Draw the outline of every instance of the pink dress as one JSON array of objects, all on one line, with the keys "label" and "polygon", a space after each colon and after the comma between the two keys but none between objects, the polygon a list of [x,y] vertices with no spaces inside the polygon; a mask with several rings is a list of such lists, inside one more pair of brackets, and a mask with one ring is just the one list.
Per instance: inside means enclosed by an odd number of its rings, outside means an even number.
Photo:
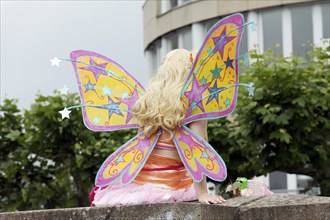
[{"label": "pink dress", "polygon": [[[154,203],[166,202],[189,201],[195,200],[197,199],[195,190],[193,185],[193,181],[183,164],[180,160],[163,156],[152,152],[143,168],[133,182],[127,185],[122,185],[119,179],[105,187],[101,188],[96,187],[90,192],[91,206],[107,206],[133,204]],[[176,150],[176,149],[172,141],[168,141],[160,139],[155,147],[156,149],[171,150]]]}]

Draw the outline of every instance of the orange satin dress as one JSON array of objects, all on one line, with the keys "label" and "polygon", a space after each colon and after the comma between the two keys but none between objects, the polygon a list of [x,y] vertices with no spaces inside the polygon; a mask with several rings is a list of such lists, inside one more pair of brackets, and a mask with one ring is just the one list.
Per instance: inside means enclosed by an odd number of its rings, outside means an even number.
[{"label": "orange satin dress", "polygon": [[[135,179],[133,183],[142,184],[151,184],[160,187],[170,189],[181,189],[186,188],[192,185],[193,181],[180,159],[171,158],[152,152],[143,168]],[[167,140],[160,138],[159,139],[154,149],[168,150],[173,151],[177,151],[175,146],[172,140]]]},{"label": "orange satin dress", "polygon": [[[123,185],[120,180],[114,182],[103,188],[94,188],[90,195],[91,203],[92,206],[103,206],[126,205],[167,202],[192,201],[197,199],[193,181],[188,172],[179,158],[176,148],[172,140],[165,140],[161,135],[153,151],[142,169],[133,182],[127,185]],[[167,155],[176,155],[177,159]]]}]

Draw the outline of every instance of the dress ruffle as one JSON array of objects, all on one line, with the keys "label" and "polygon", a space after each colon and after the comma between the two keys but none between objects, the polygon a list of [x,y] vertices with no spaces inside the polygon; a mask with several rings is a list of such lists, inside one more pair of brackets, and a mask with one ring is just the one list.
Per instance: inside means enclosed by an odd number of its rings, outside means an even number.
[{"label": "dress ruffle", "polygon": [[181,189],[171,190],[173,189],[166,189],[149,184],[145,184],[141,185],[140,184],[132,183],[127,185],[123,185],[118,181],[102,189],[100,188],[95,191],[94,202],[93,200],[92,205],[99,206],[127,205],[150,203],[170,202],[189,201],[195,200],[197,199],[195,190],[193,184],[189,187]]}]

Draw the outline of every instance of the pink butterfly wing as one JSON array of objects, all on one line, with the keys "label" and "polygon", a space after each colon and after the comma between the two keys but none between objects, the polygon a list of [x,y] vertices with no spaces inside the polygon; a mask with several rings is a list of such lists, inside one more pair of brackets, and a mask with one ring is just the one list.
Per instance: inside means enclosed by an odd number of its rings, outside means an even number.
[{"label": "pink butterfly wing", "polygon": [[203,175],[204,174],[210,178],[217,181],[222,181],[226,179],[227,173],[226,166],[220,155],[202,138],[186,127],[182,126],[177,128],[173,139],[181,159],[186,168],[194,180],[194,181],[198,182],[202,181]]},{"label": "pink butterfly wing", "polygon": [[160,132],[153,134],[150,138],[146,138],[141,132],[136,136],[123,145],[106,159],[100,168],[96,176],[95,185],[99,187],[105,186],[119,178],[120,178],[123,184],[129,184],[138,174],[143,167],[159,138]]},{"label": "pink butterfly wing", "polygon": [[133,115],[132,109],[135,103],[144,91],[144,89],[141,84],[120,65],[111,59],[97,53],[83,50],[72,51],[70,57],[75,71],[78,84],[82,108],[83,118],[86,127],[94,131],[110,131],[131,128],[137,128],[137,126],[132,119]]},{"label": "pink butterfly wing", "polygon": [[220,118],[232,113],[236,105],[237,94],[238,90],[237,83],[238,85],[238,50],[242,33],[244,19],[241,14],[234,14],[223,19],[213,26],[208,33],[204,42],[195,59],[193,67],[184,84],[182,92],[182,100],[188,108],[186,118],[183,123],[184,124],[203,119]]}]

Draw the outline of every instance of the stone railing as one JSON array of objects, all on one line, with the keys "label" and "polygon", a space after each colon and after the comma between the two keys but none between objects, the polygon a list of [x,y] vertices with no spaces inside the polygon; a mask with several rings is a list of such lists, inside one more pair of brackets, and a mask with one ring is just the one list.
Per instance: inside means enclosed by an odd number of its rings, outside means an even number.
[{"label": "stone railing", "polygon": [[73,208],[29,211],[1,213],[0,220],[64,220],[95,220],[126,219],[146,219],[150,220],[157,219],[167,220],[176,219],[187,219],[197,220],[222,219],[226,220],[237,219],[249,219],[253,220],[258,219],[265,219],[294,220],[309,219],[313,220],[320,219],[325,220],[330,219],[330,197],[323,197],[287,194],[277,194],[272,196],[260,197],[235,198],[227,200],[223,205],[207,205],[194,202],[166,203],[137,205],[127,206],[99,207]]}]

